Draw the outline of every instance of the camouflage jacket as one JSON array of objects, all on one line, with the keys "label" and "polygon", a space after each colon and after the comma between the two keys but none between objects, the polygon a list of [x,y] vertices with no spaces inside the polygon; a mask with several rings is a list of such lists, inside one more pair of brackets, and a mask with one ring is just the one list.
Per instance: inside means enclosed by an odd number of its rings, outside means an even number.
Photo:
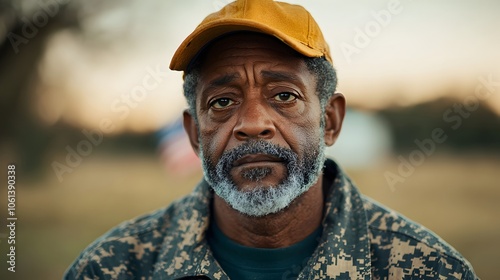
[{"label": "camouflage jacket", "polygon": [[[423,227],[361,195],[356,188],[332,160],[328,160],[325,165],[324,176],[324,185],[326,189],[322,237],[313,255],[300,266],[283,275],[282,279],[477,279],[470,264],[457,252],[441,239]],[[77,259],[65,274],[64,279],[229,279],[214,258],[205,239],[205,233],[209,227],[211,203],[213,194],[206,182],[202,181],[191,194],[173,203],[164,209],[122,224],[112,230],[91,244]]]}]

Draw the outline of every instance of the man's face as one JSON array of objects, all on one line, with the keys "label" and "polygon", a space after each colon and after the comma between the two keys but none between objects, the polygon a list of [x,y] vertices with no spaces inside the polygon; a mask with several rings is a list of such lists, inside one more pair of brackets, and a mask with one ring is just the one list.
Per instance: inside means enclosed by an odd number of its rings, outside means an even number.
[{"label": "man's face", "polygon": [[308,70],[303,59],[288,47],[275,39],[266,36],[254,34],[240,34],[229,36],[214,43],[206,53],[200,69],[200,79],[197,89],[197,107],[200,151],[206,178],[216,193],[235,209],[245,214],[253,216],[261,216],[277,212],[285,208],[295,199],[316,183],[323,164],[324,156],[323,130],[319,127],[322,114],[319,99],[316,93],[316,78]]}]

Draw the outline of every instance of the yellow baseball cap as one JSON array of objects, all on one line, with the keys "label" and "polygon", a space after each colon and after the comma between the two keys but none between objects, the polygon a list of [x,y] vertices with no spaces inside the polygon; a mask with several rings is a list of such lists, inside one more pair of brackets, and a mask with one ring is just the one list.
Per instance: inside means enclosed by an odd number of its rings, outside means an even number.
[{"label": "yellow baseball cap", "polygon": [[181,44],[178,48],[173,57],[170,64],[170,69],[182,71],[186,71],[191,61],[203,48],[207,44],[213,40],[225,34],[237,31],[254,31],[274,36],[282,41],[296,51],[308,57],[325,57],[329,62],[333,64],[331,57],[329,48],[318,25],[307,10],[301,6],[270,0],[238,0],[225,6],[219,11],[208,15],[186,39]]}]

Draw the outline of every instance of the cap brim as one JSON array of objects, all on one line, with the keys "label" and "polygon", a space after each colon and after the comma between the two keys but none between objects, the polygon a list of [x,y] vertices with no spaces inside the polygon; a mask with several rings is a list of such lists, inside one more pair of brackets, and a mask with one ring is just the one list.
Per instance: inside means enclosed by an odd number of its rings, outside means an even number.
[{"label": "cap brim", "polygon": [[321,51],[307,46],[305,42],[302,42],[268,26],[257,22],[245,19],[234,19],[226,20],[222,19],[217,21],[208,23],[204,26],[201,26],[185,39],[176,51],[172,58],[169,69],[182,71],[186,71],[191,61],[205,45],[209,43],[213,40],[225,34],[238,31],[252,31],[267,34],[275,37],[279,39],[296,51],[308,57],[321,57],[325,54]]}]

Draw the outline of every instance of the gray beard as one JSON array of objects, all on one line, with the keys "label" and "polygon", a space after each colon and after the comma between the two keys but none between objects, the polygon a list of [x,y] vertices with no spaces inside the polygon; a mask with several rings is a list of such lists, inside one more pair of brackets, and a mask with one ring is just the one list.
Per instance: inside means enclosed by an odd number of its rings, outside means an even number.
[{"label": "gray beard", "polygon": [[[201,156],[205,179],[211,186],[215,193],[236,210],[249,216],[260,217],[281,211],[290,205],[294,200],[307,191],[316,183],[321,173],[325,158],[324,152],[325,148],[324,142],[320,139],[317,144],[312,146],[304,151],[304,158],[299,161],[297,154],[290,149],[273,144],[263,140],[256,140],[247,142],[231,150],[224,152],[216,164],[210,160],[211,156],[201,147]],[[287,173],[285,178],[277,185],[267,185],[259,184],[265,177],[272,173],[272,169],[268,167],[247,169],[241,173],[242,177],[250,181],[256,182],[257,186],[248,191],[240,191],[232,179],[230,174],[234,161],[248,154],[263,154],[280,158],[286,165]]]}]

